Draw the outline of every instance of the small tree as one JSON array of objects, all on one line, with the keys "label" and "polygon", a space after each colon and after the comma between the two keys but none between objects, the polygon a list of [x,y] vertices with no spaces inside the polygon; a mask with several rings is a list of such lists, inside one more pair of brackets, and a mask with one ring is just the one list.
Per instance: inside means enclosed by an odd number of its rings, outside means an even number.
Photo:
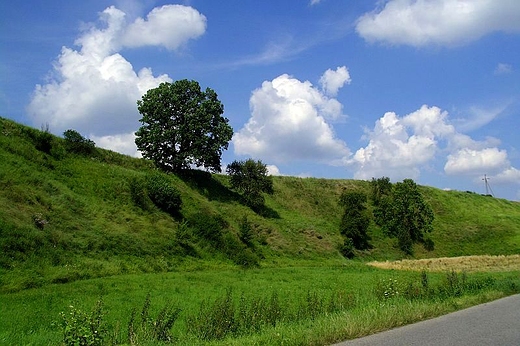
[{"label": "small tree", "polygon": [[89,139],[85,138],[78,132],[74,130],[70,129],[64,132],[64,137],[66,145],[66,149],[71,152],[78,154],[87,155],[91,154],[95,148],[95,142]]},{"label": "small tree", "polygon": [[232,139],[233,131],[226,118],[222,116],[224,109],[215,92],[209,88],[202,92],[200,86],[196,81],[181,80],[173,83],[162,83],[156,88],[150,90],[137,102],[139,113],[143,116],[139,121],[143,124],[136,133],[136,138],[135,142],[144,157],[151,160],[160,168],[167,171],[178,172],[191,166],[203,167],[216,172],[221,172],[221,153],[228,148],[228,142]]},{"label": "small tree", "polygon": [[[423,198],[415,182],[411,179],[406,179],[401,183],[396,183],[392,191],[391,197],[382,200],[383,202],[379,205],[383,231],[387,234],[398,239],[398,243],[401,250],[408,254],[413,254],[413,244],[418,242],[425,243],[424,234],[432,231],[432,223],[434,219],[434,215],[433,211]],[[434,245],[430,244],[431,248]]]},{"label": "small tree", "polygon": [[344,213],[341,220],[340,227],[340,233],[346,238],[345,240],[344,249],[350,246],[361,250],[370,248],[369,242],[370,238],[367,232],[370,223],[370,219],[368,215],[366,206],[367,198],[365,194],[357,191],[344,191],[340,198],[340,205],[344,207]]},{"label": "small tree", "polygon": [[245,161],[235,161],[228,165],[226,171],[231,177],[230,181],[232,188],[242,193],[247,205],[252,208],[259,208],[263,206],[265,201],[262,193],[273,194],[273,184],[272,177],[268,175],[267,166],[260,161],[256,161],[252,159],[249,159]]}]

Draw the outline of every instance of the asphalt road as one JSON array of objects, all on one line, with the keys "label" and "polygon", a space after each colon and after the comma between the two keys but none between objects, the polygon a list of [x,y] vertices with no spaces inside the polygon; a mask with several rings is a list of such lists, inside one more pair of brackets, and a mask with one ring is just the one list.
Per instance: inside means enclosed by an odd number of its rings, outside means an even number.
[{"label": "asphalt road", "polygon": [[340,343],[332,346],[376,346],[380,345],[391,346],[408,346],[417,345],[426,346],[430,345],[441,346],[469,345],[474,346],[520,346],[520,295],[515,295],[491,302],[476,306],[443,316],[361,338]]}]

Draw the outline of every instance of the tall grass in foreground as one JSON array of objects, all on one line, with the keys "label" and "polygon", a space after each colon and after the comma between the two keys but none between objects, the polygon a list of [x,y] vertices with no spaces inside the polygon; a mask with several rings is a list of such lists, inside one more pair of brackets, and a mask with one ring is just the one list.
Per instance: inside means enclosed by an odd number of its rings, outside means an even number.
[{"label": "tall grass in foreground", "polygon": [[[184,312],[185,327],[172,328],[181,314],[181,309],[168,304],[159,311],[156,318],[152,318],[150,312],[150,293],[146,298],[139,315],[134,307],[129,319],[126,336],[117,330],[123,321],[118,321],[115,328],[103,323],[99,300],[92,313],[83,313],[72,307],[71,317],[62,325],[63,341],[64,345],[143,344],[236,344],[317,344],[365,334],[434,316],[480,299],[485,300],[499,290],[506,293],[520,292],[520,282],[509,279],[498,281],[491,276],[469,277],[467,273],[447,272],[440,281],[433,284],[425,270],[420,275],[406,279],[391,277],[378,280],[373,287],[368,290],[368,294],[355,296],[340,290],[333,290],[328,292],[308,291],[302,295],[281,297],[277,291],[249,297],[243,292],[235,296],[230,288],[214,298],[201,301],[197,310]],[[320,335],[328,322],[334,325],[341,322],[341,318],[345,319],[344,324],[345,332]],[[278,338],[273,336],[289,335],[303,325],[309,327],[311,331],[307,333],[309,340],[302,342],[302,335]],[[350,324],[350,319],[355,320],[355,330]],[[311,330],[320,329],[318,335]],[[324,339],[320,343],[318,336]]]}]

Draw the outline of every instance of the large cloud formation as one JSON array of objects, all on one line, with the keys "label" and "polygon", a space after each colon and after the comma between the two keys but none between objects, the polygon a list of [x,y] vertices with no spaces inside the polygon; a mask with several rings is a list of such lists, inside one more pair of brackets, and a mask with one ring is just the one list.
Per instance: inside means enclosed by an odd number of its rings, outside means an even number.
[{"label": "large cloud formation", "polygon": [[520,2],[515,0],[389,0],[381,7],[359,18],[356,25],[356,30],[359,35],[369,42],[380,42],[398,45],[424,46],[429,44],[444,45],[457,45],[467,43],[478,39],[492,32],[520,32]]},{"label": "large cloud formation", "polygon": [[28,108],[28,113],[36,125],[48,123],[53,132],[60,133],[69,128],[73,128],[93,138],[99,145],[131,155],[137,153],[133,139],[133,132],[138,124],[139,115],[136,108],[136,102],[148,90],[155,87],[162,82],[172,81],[168,75],[154,76],[150,68],[144,68],[136,72],[131,64],[118,52],[124,48],[135,48],[145,46],[162,46],[169,50],[176,50],[190,40],[202,35],[206,28],[206,18],[193,8],[179,5],[167,5],[153,9],[145,19],[139,18],[128,24],[124,12],[113,6],[106,9],[99,16],[101,25],[91,25],[75,42],[79,50],[63,47],[54,67],[52,78],[46,85],[37,85]]},{"label": "large cloud formation", "polygon": [[375,122],[374,129],[366,131],[365,137],[368,141],[367,146],[359,149],[353,154],[348,163],[355,170],[354,177],[358,179],[370,179],[374,177],[388,176],[394,180],[409,178],[417,179],[420,175],[422,169],[427,168],[441,153],[445,158],[444,172],[448,175],[459,176],[480,176],[485,173],[496,176],[498,181],[505,183],[517,183],[518,172],[509,162],[506,150],[502,150],[497,147],[500,143],[497,139],[489,138],[483,141],[477,141],[465,134],[459,132],[449,121],[448,113],[437,107],[424,105],[420,109],[402,117],[392,112],[388,112]]},{"label": "large cloud formation", "polygon": [[281,75],[271,81],[265,81],[260,88],[254,90],[250,99],[251,117],[244,127],[234,135],[233,142],[236,155],[249,155],[278,163],[302,161],[320,162],[330,164],[338,164],[347,158],[350,152],[345,143],[336,137],[332,127],[329,122],[343,117],[341,104],[334,98],[327,95],[337,93],[338,88],[351,79],[345,67],[340,67],[335,71],[329,70],[321,77],[321,82],[325,91],[316,88],[308,81],[303,82],[286,74]]}]

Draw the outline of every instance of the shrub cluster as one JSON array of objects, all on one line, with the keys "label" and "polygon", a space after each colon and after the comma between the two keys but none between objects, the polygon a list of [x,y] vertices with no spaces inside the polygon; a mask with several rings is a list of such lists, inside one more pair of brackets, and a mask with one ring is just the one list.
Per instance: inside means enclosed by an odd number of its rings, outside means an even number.
[{"label": "shrub cluster", "polygon": [[154,172],[156,173],[149,174],[146,179],[146,186],[149,198],[158,208],[172,215],[177,214],[180,210],[182,203],[180,194],[178,190],[170,184],[169,180],[162,173]]},{"label": "shrub cluster", "polygon": [[213,214],[209,212],[201,211],[191,216],[188,221],[188,224],[198,238],[208,243],[214,248],[222,252],[236,264],[246,268],[259,266],[259,258],[247,245],[240,241],[240,231],[238,236],[228,231],[229,225],[222,216]]},{"label": "shrub cluster", "polygon": [[129,182],[130,193],[133,201],[136,205],[145,210],[149,210],[152,204],[161,210],[175,217],[180,211],[182,204],[180,193],[175,187],[171,185],[169,180],[165,175],[158,172],[154,172],[143,178],[139,177],[133,177]]},{"label": "shrub cluster", "polygon": [[93,153],[95,149],[95,142],[82,136],[79,132],[74,130],[70,129],[63,133],[64,136],[66,149],[70,152],[82,155],[89,155]]}]

